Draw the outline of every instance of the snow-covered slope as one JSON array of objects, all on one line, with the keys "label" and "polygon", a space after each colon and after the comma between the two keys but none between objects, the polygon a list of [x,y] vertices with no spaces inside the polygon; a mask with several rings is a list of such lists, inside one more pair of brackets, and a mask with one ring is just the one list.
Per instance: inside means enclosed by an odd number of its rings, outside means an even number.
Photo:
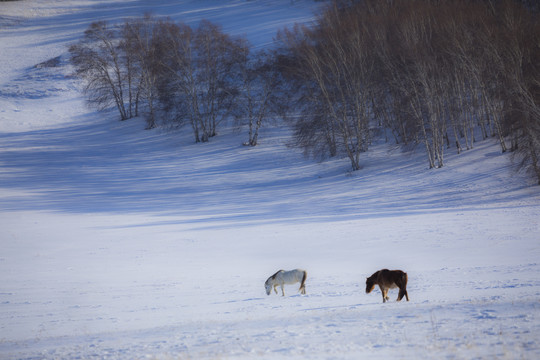
[{"label": "snow-covered slope", "polygon": [[[113,114],[96,113],[86,108],[66,62],[66,45],[79,37],[90,21],[140,15],[147,10],[193,23],[204,17],[222,24],[227,32],[246,35],[260,47],[270,42],[277,28],[295,21],[308,22],[316,1],[153,1],[27,0],[0,4],[0,86],[0,358],[220,359],[225,358],[303,359],[350,358],[539,358],[538,334],[540,330],[540,190],[512,171],[508,157],[499,153],[497,146],[487,141],[460,156],[449,153],[445,169],[428,170],[421,153],[406,155],[386,144],[378,144],[363,157],[363,169],[350,174],[347,161],[313,162],[285,146],[290,136],[284,129],[265,128],[258,148],[243,147],[244,133],[226,132],[208,144],[192,144],[189,136],[157,130],[145,132],[143,120],[116,121]],[[365,278],[382,267],[404,269],[409,275],[409,302],[396,303],[397,290],[391,290],[391,301],[383,305],[379,290],[365,295]],[[307,295],[298,295],[296,286],[287,286],[286,297],[265,294],[264,280],[279,269],[302,267],[308,271]]]}]

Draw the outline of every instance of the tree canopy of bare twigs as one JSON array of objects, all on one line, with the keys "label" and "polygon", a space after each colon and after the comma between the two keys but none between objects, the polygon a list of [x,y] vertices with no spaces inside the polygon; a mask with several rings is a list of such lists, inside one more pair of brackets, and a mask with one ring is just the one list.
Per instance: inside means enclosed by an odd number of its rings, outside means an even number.
[{"label": "tree canopy of bare twigs", "polygon": [[375,89],[375,57],[368,50],[371,46],[367,20],[364,11],[342,11],[335,2],[318,20],[317,27],[298,26],[291,30],[282,31],[279,35],[280,40],[288,50],[286,56],[290,57],[286,71],[290,80],[297,83],[301,116],[295,126],[295,133],[300,145],[310,152],[322,155],[327,152],[331,155],[344,154],[350,159],[353,170],[360,169],[360,154],[368,149],[371,140],[370,123],[372,116],[372,101]]},{"label": "tree canopy of bare twigs", "polygon": [[296,104],[302,115],[295,123],[296,144],[310,153],[325,156],[345,155],[349,158],[353,169],[360,168],[359,156],[368,146],[375,129],[379,133],[391,132],[397,142],[405,146],[420,145],[424,148],[430,169],[444,166],[444,152],[454,147],[458,153],[472,148],[477,138],[495,137],[504,153],[510,149],[540,181],[540,106],[540,36],[538,12],[518,1],[509,0],[485,1],[450,0],[436,1],[414,0],[335,0],[324,9],[313,26],[298,26],[280,33],[285,72],[289,80],[295,84]]},{"label": "tree canopy of bare twigs", "polygon": [[528,1],[508,0],[332,0],[323,8],[312,25],[298,25],[277,33],[277,48],[253,53],[247,40],[226,35],[218,25],[204,20],[196,27],[149,15],[112,27],[105,22],[92,23],[81,40],[70,47],[71,59],[77,75],[82,79],[88,102],[100,109],[116,107],[122,120],[144,114],[149,129],[161,124],[172,127],[190,125],[196,142],[205,142],[217,134],[219,127],[230,123],[231,119],[248,128],[248,145],[257,146],[259,130],[264,122],[273,117],[293,119],[294,143],[308,154],[322,158],[338,156],[348,158],[354,171],[362,168],[362,153],[366,152],[375,137],[391,138],[407,150],[416,147],[424,150],[429,168],[439,168],[445,165],[445,153],[453,148],[459,153],[472,149],[479,139],[494,138],[503,152],[512,152],[520,168],[531,172],[540,184],[540,25],[538,8]]},{"label": "tree canopy of bare twigs", "polygon": [[118,27],[112,28],[105,22],[96,22],[91,24],[80,41],[70,47],[71,61],[75,67],[76,75],[82,79],[84,84],[84,92],[90,105],[102,110],[114,105],[119,112],[122,121],[138,115],[139,88],[137,84],[141,75],[133,68],[133,58],[121,42],[120,31]]}]

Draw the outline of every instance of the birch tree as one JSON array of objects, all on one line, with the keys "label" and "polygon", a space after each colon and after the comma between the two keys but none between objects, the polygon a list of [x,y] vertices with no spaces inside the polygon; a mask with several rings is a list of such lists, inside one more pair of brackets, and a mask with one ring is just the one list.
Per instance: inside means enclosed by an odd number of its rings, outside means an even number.
[{"label": "birch tree", "polygon": [[299,99],[303,118],[297,122],[295,135],[300,146],[311,152],[322,154],[327,150],[329,154],[344,155],[349,159],[353,170],[360,170],[360,154],[368,149],[371,140],[370,123],[373,118],[372,93],[373,89],[374,59],[369,51],[371,39],[366,18],[361,11],[343,11],[338,2],[333,2],[318,19],[316,28],[297,27],[290,31],[285,31],[280,34],[280,39],[289,51],[289,55],[294,59],[288,73],[292,79],[303,82],[303,86],[297,88],[302,90],[302,95]]},{"label": "birch tree", "polygon": [[205,142],[217,134],[217,129],[220,124],[229,118],[236,98],[239,93],[240,82],[238,81],[240,71],[241,55],[245,50],[246,43],[223,33],[219,26],[203,19],[195,32],[193,39],[194,61],[196,89],[196,105],[198,113],[197,121],[194,125],[201,134],[200,141]]},{"label": "birch tree", "polygon": [[118,110],[121,120],[125,120],[137,115],[138,105],[138,75],[132,65],[131,55],[120,44],[120,34],[118,28],[111,28],[105,21],[93,22],[85,32],[83,38],[69,48],[71,62],[75,68],[75,73],[83,82],[83,90],[87,98],[88,103],[101,111],[113,106]]},{"label": "birch tree", "polygon": [[253,55],[250,53],[250,46],[242,46],[241,61],[241,68],[242,86],[239,97],[236,101],[236,108],[235,115],[240,124],[248,126],[248,140],[243,145],[256,146],[258,143],[259,131],[265,122],[281,113],[281,103],[284,99],[278,93],[281,82],[280,75],[276,68],[275,63],[274,56],[270,51],[262,50]]},{"label": "birch tree", "polygon": [[122,29],[123,35],[123,47],[130,56],[131,61],[130,65],[136,69],[139,77],[139,93],[144,101],[147,129],[151,129],[155,127],[156,123],[158,95],[158,89],[157,89],[161,68],[159,59],[163,56],[163,52],[168,50],[162,44],[161,36],[164,31],[165,23],[154,18],[149,14],[146,14],[143,18],[126,21]]}]

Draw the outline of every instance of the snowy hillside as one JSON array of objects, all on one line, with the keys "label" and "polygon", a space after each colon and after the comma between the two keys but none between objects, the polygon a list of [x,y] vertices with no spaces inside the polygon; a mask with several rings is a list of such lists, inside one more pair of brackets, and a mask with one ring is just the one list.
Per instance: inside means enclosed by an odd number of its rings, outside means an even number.
[{"label": "snowy hillside", "polygon": [[[318,1],[228,0],[188,0],[178,1],[26,0],[0,3],[0,307],[0,359],[280,359],[465,358],[534,359],[540,357],[540,189],[516,172],[495,143],[485,141],[461,155],[448,154],[444,169],[428,170],[421,153],[406,155],[388,144],[376,144],[362,159],[363,170],[350,173],[348,160],[317,163],[286,147],[290,135],[286,129],[264,128],[257,148],[244,147],[245,132],[227,132],[208,143],[193,144],[189,135],[145,129],[142,118],[119,123],[114,114],[98,113],[86,107],[67,61],[67,45],[78,39],[91,21],[137,16],[147,11],[194,23],[204,18],[220,23],[227,32],[246,35],[257,46],[266,46],[280,26],[309,21]],[[365,278],[381,268],[402,269],[408,273],[410,302],[395,302],[398,290],[390,290],[391,301],[383,304],[379,290],[365,294]],[[265,294],[264,281],[278,269],[307,269],[306,295],[299,295],[297,284],[285,287],[285,297]]]}]

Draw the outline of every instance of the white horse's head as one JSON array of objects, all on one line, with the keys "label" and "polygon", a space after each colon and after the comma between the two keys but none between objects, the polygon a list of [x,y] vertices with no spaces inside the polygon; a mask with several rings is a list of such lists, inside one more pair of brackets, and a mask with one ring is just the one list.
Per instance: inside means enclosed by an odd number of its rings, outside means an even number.
[{"label": "white horse's head", "polygon": [[267,295],[270,295],[272,287],[271,280],[271,278],[269,278],[265,283],[265,287]]}]

